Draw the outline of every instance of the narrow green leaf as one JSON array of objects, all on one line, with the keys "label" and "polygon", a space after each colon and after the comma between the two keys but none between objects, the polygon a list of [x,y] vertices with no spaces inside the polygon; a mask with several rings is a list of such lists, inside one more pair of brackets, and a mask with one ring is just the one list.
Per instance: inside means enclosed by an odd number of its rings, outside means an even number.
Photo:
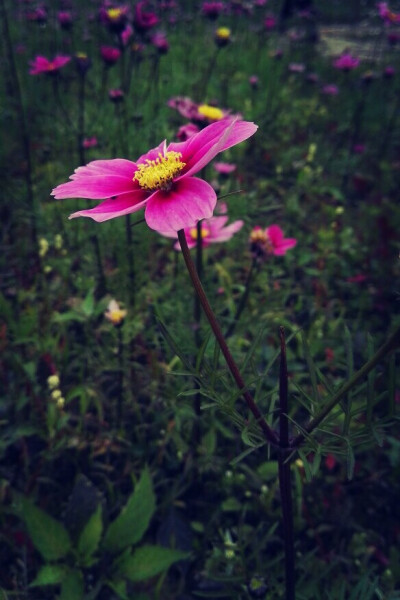
[{"label": "narrow green leaf", "polygon": [[127,578],[131,581],[142,581],[150,578],[166,570],[174,563],[183,559],[188,558],[189,553],[178,550],[157,546],[148,545],[137,549],[134,554],[129,556],[119,567],[119,574]]},{"label": "narrow green leaf", "polygon": [[[371,369],[373,370],[368,374],[367,383],[367,423],[370,427],[371,424],[374,400],[375,382],[375,369]],[[368,360],[370,360],[374,354],[374,346],[372,337],[369,333],[367,337]]]},{"label": "narrow green leaf", "polygon": [[81,305],[81,309],[84,314],[89,317],[92,315],[94,308],[95,303],[94,294],[94,289],[90,289],[88,293]]},{"label": "narrow green leaf", "polygon": [[35,579],[30,585],[30,587],[38,586],[55,585],[60,584],[63,579],[65,578],[67,570],[65,566],[61,565],[44,565],[39,571]]},{"label": "narrow green leaf", "polygon": [[317,400],[320,404],[320,395],[318,390],[317,381],[317,377],[316,368],[310,352],[308,344],[304,332],[301,332],[301,336],[303,351],[307,364],[308,371],[310,375],[310,379],[313,393],[313,397],[314,403],[311,404],[312,415],[314,415],[314,404]]},{"label": "narrow green leaf", "polygon": [[58,600],[83,600],[84,596],[84,582],[82,573],[78,570],[71,570],[66,576],[62,582],[61,587],[61,593]]},{"label": "narrow green leaf", "polygon": [[34,545],[44,558],[49,561],[55,561],[66,556],[71,548],[71,541],[68,533],[62,524],[46,513],[34,505],[31,501],[26,498],[21,498],[19,508],[17,511],[21,519],[25,521],[28,531]]},{"label": "narrow green leaf", "polygon": [[212,330],[210,329],[205,337],[205,338],[201,345],[196,357],[196,362],[195,366],[196,372],[200,372],[204,358],[205,353],[212,334]]},{"label": "narrow green leaf", "polygon": [[127,503],[117,518],[110,525],[106,533],[104,544],[105,548],[111,552],[117,552],[140,541],[146,531],[155,510],[155,498],[152,483],[147,467],[143,472],[141,477]]},{"label": "narrow green leaf", "polygon": [[102,508],[100,503],[96,510],[89,519],[80,536],[78,543],[78,552],[83,559],[86,560],[92,556],[97,549],[100,541],[103,530],[102,513]]}]

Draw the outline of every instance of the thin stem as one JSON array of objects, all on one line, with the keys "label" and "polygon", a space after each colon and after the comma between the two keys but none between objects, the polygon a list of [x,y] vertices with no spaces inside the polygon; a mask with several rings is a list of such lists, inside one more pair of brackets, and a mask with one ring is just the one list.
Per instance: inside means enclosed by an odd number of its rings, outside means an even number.
[{"label": "thin stem", "polygon": [[250,290],[251,283],[257,262],[257,258],[253,258],[246,280],[245,284],[245,288],[239,303],[234,317],[232,321],[225,334],[225,338],[230,337],[233,333],[235,329],[241,315],[246,305]]},{"label": "thin stem", "polygon": [[79,97],[78,101],[79,105],[78,124],[78,150],[79,160],[81,165],[85,165],[85,149],[83,143],[84,138],[85,120],[85,76],[81,74],[79,82]]},{"label": "thin stem", "polygon": [[290,461],[288,457],[290,453],[289,442],[288,397],[288,380],[285,337],[283,327],[280,327],[281,361],[280,359],[280,376],[279,395],[280,399],[279,410],[280,435],[279,442],[281,450],[278,460],[279,467],[278,471],[282,508],[284,539],[285,555],[285,570],[286,600],[295,600],[295,565],[294,542],[293,509],[291,481]]},{"label": "thin stem", "polygon": [[391,335],[388,339],[377,351],[372,358],[363,365],[332,397],[326,405],[310,422],[303,430],[300,434],[293,439],[290,445],[293,448],[297,448],[305,441],[306,437],[312,433],[321,423],[342,399],[349,391],[375,367],[379,361],[396,348],[400,346],[400,327],[398,327]]},{"label": "thin stem", "polygon": [[118,387],[117,410],[117,428],[120,428],[122,423],[123,405],[123,379],[124,375],[123,362],[123,344],[122,327],[122,323],[118,328]]},{"label": "thin stem", "polygon": [[263,432],[265,437],[268,442],[274,445],[278,445],[278,439],[276,434],[268,424],[255,403],[250,393],[246,390],[244,381],[227,345],[214,313],[209,303],[200,281],[188,247],[184,231],[180,230],[178,233],[178,238],[184,259],[195,290],[198,295],[204,312],[210,324],[227,364],[238,387],[240,389],[249,409],[252,413]]}]

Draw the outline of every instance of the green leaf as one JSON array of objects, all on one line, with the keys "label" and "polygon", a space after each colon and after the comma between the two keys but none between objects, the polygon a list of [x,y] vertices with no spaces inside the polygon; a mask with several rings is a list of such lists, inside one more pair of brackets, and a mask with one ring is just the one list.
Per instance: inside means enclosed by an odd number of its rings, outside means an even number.
[{"label": "green leaf", "polygon": [[71,548],[71,541],[68,533],[62,524],[46,513],[37,507],[29,500],[21,497],[20,506],[17,510],[21,519],[25,521],[30,536],[34,545],[46,561],[55,561],[66,556]]},{"label": "green leaf", "polygon": [[98,547],[103,530],[102,513],[102,508],[100,503],[96,510],[92,515],[83,530],[78,542],[78,552],[82,557],[85,560],[89,559],[94,553]]},{"label": "green leaf", "polygon": [[30,585],[30,587],[37,586],[53,585],[60,584],[65,577],[66,573],[66,567],[62,565],[44,565],[39,571],[35,579]]},{"label": "green leaf", "polygon": [[189,556],[189,553],[178,550],[157,546],[148,545],[137,549],[134,554],[127,557],[119,566],[119,574],[126,577],[131,581],[140,581],[148,579],[168,569],[172,564]]},{"label": "green leaf", "polygon": [[81,309],[85,316],[86,316],[90,317],[93,313],[94,308],[95,304],[94,295],[94,289],[90,289],[88,293],[81,305]]},{"label": "green leaf", "polygon": [[155,509],[155,498],[152,483],[148,469],[145,469],[133,493],[119,515],[109,527],[104,540],[104,545],[106,549],[112,552],[117,552],[125,548],[138,542],[142,537],[147,529]]},{"label": "green leaf", "polygon": [[62,582],[61,589],[61,593],[58,600],[83,600],[84,596],[84,582],[82,573],[78,570],[71,570]]}]

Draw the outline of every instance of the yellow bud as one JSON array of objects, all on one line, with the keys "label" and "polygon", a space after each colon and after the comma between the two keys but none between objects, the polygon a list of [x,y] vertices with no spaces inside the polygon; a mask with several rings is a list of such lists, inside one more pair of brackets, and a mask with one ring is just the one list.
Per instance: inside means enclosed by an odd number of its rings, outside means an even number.
[{"label": "yellow bud", "polygon": [[59,387],[60,383],[59,375],[55,374],[54,375],[50,375],[47,379],[47,383],[50,390],[53,390]]}]

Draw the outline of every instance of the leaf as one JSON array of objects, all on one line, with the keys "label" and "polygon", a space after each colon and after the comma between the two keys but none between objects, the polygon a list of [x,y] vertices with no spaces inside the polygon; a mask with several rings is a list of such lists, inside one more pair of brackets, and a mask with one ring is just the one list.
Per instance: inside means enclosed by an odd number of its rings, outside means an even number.
[{"label": "leaf", "polygon": [[83,530],[78,543],[78,551],[83,559],[89,559],[97,549],[100,541],[103,530],[102,513],[102,508],[100,503],[96,510],[90,518]]},{"label": "leaf", "polygon": [[85,316],[90,317],[93,313],[94,308],[95,304],[94,295],[94,289],[91,289],[83,301],[80,307],[81,310]]},{"label": "leaf", "polygon": [[134,554],[127,557],[119,566],[119,574],[126,577],[131,581],[142,581],[150,578],[166,570],[174,563],[188,557],[190,553],[168,548],[157,546],[148,545],[137,549]]},{"label": "leaf", "polygon": [[18,511],[20,518],[25,521],[28,531],[34,545],[46,561],[55,561],[66,556],[71,548],[71,541],[68,533],[62,524],[46,513],[34,505],[31,501],[26,498],[21,498]]},{"label": "leaf", "polygon": [[104,547],[111,552],[116,552],[136,543],[141,539],[147,529],[155,509],[155,498],[152,483],[148,469],[145,469],[133,493],[119,515],[109,527],[104,540]]},{"label": "leaf", "polygon": [[84,596],[84,582],[82,573],[78,570],[71,570],[62,582],[61,589],[61,593],[58,600],[83,600]]},{"label": "leaf", "polygon": [[64,578],[66,574],[66,567],[62,565],[44,565],[39,571],[35,579],[30,585],[30,587],[38,586],[53,585],[60,584]]}]

